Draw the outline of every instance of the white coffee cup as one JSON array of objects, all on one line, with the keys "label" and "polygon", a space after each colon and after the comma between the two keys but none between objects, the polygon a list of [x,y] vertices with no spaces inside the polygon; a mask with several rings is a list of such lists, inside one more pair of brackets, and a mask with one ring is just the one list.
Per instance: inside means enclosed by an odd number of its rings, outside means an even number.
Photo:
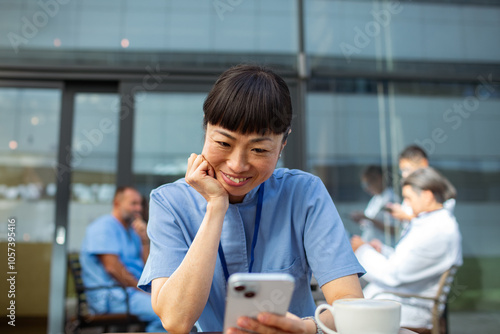
[{"label": "white coffee cup", "polygon": [[[315,312],[315,318],[321,328],[325,333],[332,334],[398,334],[400,326],[401,310],[401,304],[395,301],[388,300],[366,299],[357,298],[359,299],[341,299],[334,302],[333,305],[323,304],[318,306]],[[336,332],[327,327],[321,320],[319,316],[323,310],[327,310],[332,313],[337,331]]]}]

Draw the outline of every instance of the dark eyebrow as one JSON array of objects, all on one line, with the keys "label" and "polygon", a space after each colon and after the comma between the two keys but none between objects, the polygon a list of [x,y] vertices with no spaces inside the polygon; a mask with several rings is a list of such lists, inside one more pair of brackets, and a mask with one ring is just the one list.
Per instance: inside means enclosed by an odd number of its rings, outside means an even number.
[{"label": "dark eyebrow", "polygon": [[217,132],[229,138],[230,139],[234,140],[237,139],[228,133],[224,131],[220,130],[215,130],[215,132]]},{"label": "dark eyebrow", "polygon": [[[252,139],[249,141],[253,143],[257,142],[268,141],[272,141],[272,139],[268,137],[258,137],[253,139]],[[236,140],[236,138],[230,134],[222,130],[214,130],[217,132],[229,138],[229,139]]]},{"label": "dark eyebrow", "polygon": [[265,141],[272,141],[272,139],[268,137],[257,137],[259,138],[255,138],[250,141],[250,142],[255,143]]}]

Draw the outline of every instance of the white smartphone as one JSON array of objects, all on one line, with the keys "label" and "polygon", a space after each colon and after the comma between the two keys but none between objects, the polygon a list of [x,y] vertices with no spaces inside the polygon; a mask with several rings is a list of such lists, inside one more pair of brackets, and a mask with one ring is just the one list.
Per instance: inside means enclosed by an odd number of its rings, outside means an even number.
[{"label": "white smartphone", "polygon": [[236,273],[229,277],[227,288],[224,324],[224,334],[231,327],[237,327],[237,319],[242,316],[256,318],[259,313],[264,312],[269,312],[281,315],[285,315],[288,310],[294,289],[294,277],[288,274],[266,273]]}]

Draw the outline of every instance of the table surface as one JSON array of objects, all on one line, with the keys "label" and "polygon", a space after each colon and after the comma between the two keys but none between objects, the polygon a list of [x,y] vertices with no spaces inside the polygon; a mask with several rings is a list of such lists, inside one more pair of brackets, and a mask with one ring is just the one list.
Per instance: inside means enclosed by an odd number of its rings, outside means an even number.
[{"label": "table surface", "polygon": [[[399,332],[399,334],[416,334],[415,332],[410,330],[401,328]],[[204,332],[202,333],[209,334],[222,334],[222,332]],[[150,334],[166,334],[164,333],[147,333]],[[126,333],[113,333],[116,334],[128,334]],[[147,334],[145,333],[135,333],[138,334]]]}]

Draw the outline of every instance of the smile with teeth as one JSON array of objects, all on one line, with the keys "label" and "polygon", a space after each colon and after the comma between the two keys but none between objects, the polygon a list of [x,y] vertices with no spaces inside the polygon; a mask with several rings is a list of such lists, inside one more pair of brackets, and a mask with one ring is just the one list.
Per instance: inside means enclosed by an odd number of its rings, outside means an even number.
[{"label": "smile with teeth", "polygon": [[232,181],[236,183],[240,183],[249,179],[248,177],[246,178],[235,178],[229,175],[224,173],[225,176]]}]

